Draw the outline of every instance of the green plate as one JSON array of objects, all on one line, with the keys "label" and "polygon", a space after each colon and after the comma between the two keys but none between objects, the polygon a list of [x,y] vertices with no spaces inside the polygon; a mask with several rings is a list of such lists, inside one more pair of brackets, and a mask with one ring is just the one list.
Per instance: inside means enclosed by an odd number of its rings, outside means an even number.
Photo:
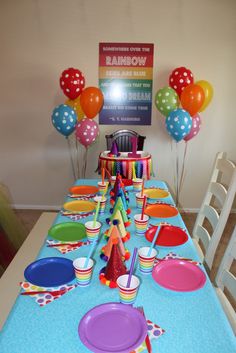
[{"label": "green plate", "polygon": [[86,232],[84,224],[80,223],[68,222],[64,222],[66,223],[60,223],[53,226],[49,229],[48,235],[54,239],[61,241],[77,241],[82,239],[86,237]]}]

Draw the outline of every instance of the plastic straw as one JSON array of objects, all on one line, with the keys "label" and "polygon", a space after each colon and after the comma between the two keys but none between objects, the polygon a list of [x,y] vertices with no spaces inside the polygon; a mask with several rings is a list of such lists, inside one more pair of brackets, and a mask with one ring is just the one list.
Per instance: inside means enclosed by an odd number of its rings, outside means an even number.
[{"label": "plastic straw", "polygon": [[136,179],[135,164],[135,163],[134,161],[132,166],[133,172],[133,179]]},{"label": "plastic straw", "polygon": [[95,215],[93,221],[93,227],[95,227],[97,219],[98,214],[100,207],[100,201],[97,202],[97,203]]},{"label": "plastic straw", "polygon": [[102,168],[102,184],[104,184],[105,170],[106,169]]},{"label": "plastic straw", "polygon": [[148,258],[151,254],[153,248],[155,244],[159,233],[161,228],[161,226],[160,224],[157,228],[156,233],[154,237],[148,252],[147,254]]},{"label": "plastic straw", "polygon": [[91,257],[97,242],[97,239],[94,239],[91,245],[90,250],[85,261],[83,268],[87,268],[88,266],[89,260]]},{"label": "plastic straw", "polygon": [[107,168],[105,168],[105,170],[108,176],[108,179],[112,178],[111,177],[111,175]]},{"label": "plastic straw", "polygon": [[146,205],[146,195],[144,195],[143,203],[141,216],[141,220],[143,220],[145,207]]},{"label": "plastic straw", "polygon": [[135,260],[136,260],[137,250],[138,250],[135,246],[133,253],[131,263],[129,274],[127,282],[126,288],[129,288],[130,286],[132,276],[134,268]]}]

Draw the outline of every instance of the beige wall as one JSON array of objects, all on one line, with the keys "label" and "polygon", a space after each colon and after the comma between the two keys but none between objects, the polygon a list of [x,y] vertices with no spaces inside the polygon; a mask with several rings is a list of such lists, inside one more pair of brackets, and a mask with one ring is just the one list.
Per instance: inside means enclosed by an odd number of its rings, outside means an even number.
[{"label": "beige wall", "polygon": [[[64,102],[64,97],[59,88],[58,80],[63,69],[72,66],[82,70],[89,86],[98,85],[98,42],[146,42],[155,44],[154,93],[160,88],[168,84],[168,75],[175,67],[186,66],[192,70],[197,80],[205,79],[211,82],[215,90],[214,100],[208,109],[202,113],[203,126],[198,136],[189,143],[188,148],[187,174],[181,198],[181,202],[185,208],[198,208],[206,188],[211,168],[216,152],[222,150],[227,151],[231,159],[236,160],[235,67],[236,60],[235,41],[235,23],[236,0],[141,0],[126,1],[102,0],[0,0],[0,41],[1,45],[0,66],[0,117],[1,121],[0,136],[0,180],[8,186],[12,195],[14,204],[21,206],[31,205],[37,207],[60,205],[67,190],[73,181],[66,140],[52,127],[50,115],[53,109],[57,104]],[[171,149],[171,140],[167,134],[164,125],[164,119],[153,106],[152,127],[132,127],[137,131],[148,136],[145,149],[153,154],[154,170],[158,179],[164,179],[173,187],[173,169],[174,153]],[[112,126],[100,126],[100,137],[98,143],[89,150],[89,162],[87,177],[96,178],[95,170],[99,151],[105,150],[105,134],[116,128]],[[181,154],[184,143],[179,143],[179,149]]]}]

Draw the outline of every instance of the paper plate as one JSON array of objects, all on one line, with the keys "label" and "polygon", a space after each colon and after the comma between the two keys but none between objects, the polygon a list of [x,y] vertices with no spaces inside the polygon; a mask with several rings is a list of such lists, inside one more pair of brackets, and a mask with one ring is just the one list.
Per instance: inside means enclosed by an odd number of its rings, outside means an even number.
[{"label": "paper plate", "polygon": [[169,192],[163,189],[157,188],[146,188],[145,190],[144,188],[144,193],[146,194],[149,199],[153,199],[164,198],[168,196],[169,196]]},{"label": "paper plate", "polygon": [[72,186],[69,190],[70,194],[81,196],[90,195],[96,194],[98,191],[98,187],[89,185],[80,185],[76,186]]},{"label": "paper plate", "polygon": [[36,261],[27,266],[24,272],[25,279],[31,283],[38,286],[47,287],[53,287],[63,285],[68,283],[73,280],[74,280],[75,276],[72,260],[60,257],[47,257],[49,258],[44,258]]},{"label": "paper plate", "polygon": [[96,206],[95,202],[88,201],[84,200],[78,200],[74,201],[67,202],[63,205],[63,209],[66,211],[74,213],[85,213],[93,211],[96,207]]},{"label": "paper plate", "polygon": [[147,334],[147,325],[144,316],[136,309],[131,306],[118,303],[107,303],[95,307],[85,314],[85,315],[81,320],[79,324],[78,330],[80,338],[84,345],[93,352],[98,353],[125,353],[133,351],[136,348],[143,342]]},{"label": "paper plate", "polygon": [[[188,236],[187,234],[182,228],[170,225],[162,225],[156,241],[156,245],[161,246],[169,247],[182,245],[183,244],[188,241]],[[151,243],[153,239],[156,232],[157,226],[153,226],[147,230],[145,234],[146,239]]]},{"label": "paper plate", "polygon": [[191,263],[180,259],[171,259],[169,260],[165,260],[159,263],[155,266],[153,270],[152,275],[155,281],[161,286],[173,291],[184,292],[194,291],[199,289],[203,287],[206,281],[206,276],[204,272],[198,266]]},{"label": "paper plate", "polygon": [[158,218],[167,218],[176,216],[178,213],[178,209],[173,206],[168,204],[162,203],[156,203],[154,204],[148,204],[144,212],[147,215],[151,217]]},{"label": "paper plate", "polygon": [[84,224],[80,223],[70,222],[64,222],[66,223],[61,223],[54,225],[49,229],[48,234],[48,235],[54,239],[61,241],[75,241],[80,240],[86,237],[86,230]]}]

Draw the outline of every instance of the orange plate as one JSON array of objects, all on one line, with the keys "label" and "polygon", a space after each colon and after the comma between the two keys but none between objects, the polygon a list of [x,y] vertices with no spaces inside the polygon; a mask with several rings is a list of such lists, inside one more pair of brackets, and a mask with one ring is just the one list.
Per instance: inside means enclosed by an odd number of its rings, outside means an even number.
[{"label": "orange plate", "polygon": [[76,195],[87,195],[96,194],[98,192],[98,188],[96,186],[86,185],[80,185],[78,186],[72,186],[69,190],[70,193]]},{"label": "orange plate", "polygon": [[161,203],[158,203],[154,204],[149,204],[146,208],[144,212],[147,215],[151,217],[158,218],[167,218],[176,216],[178,214],[178,210],[173,206],[168,204]]}]

